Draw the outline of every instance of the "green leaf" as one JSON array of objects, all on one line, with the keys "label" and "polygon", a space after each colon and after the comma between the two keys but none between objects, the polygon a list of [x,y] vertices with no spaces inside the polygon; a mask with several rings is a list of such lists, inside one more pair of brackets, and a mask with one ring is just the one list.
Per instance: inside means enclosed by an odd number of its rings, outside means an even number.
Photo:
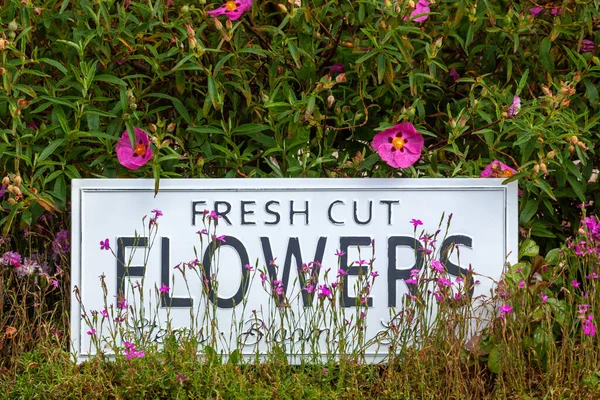
[{"label": "green leaf", "polygon": [[522,244],[519,250],[519,260],[523,257],[534,257],[538,255],[539,253],[539,246],[531,239],[526,239]]},{"label": "green leaf", "polygon": [[554,61],[552,56],[550,52],[552,45],[549,38],[545,37],[542,41],[540,45],[539,55],[539,59],[543,67],[550,73],[554,73]]},{"label": "green leaf", "polygon": [[93,81],[98,81],[110,83],[117,85],[123,86],[127,86],[127,83],[121,79],[112,75],[104,74],[102,75],[98,75],[94,77]]},{"label": "green leaf", "polygon": [[548,264],[552,266],[557,265],[559,260],[560,250],[559,248],[557,248],[550,250],[546,255],[545,260]]},{"label": "green leaf", "polygon": [[488,363],[487,361],[488,369],[493,373],[498,374],[500,371],[500,360],[502,356],[499,350],[498,351],[498,347],[494,347],[490,352],[488,356]]},{"label": "green leaf", "polygon": [[525,205],[519,216],[519,224],[524,225],[528,223],[531,218],[535,215],[538,210],[538,200],[534,199],[529,199],[525,204]]},{"label": "green leaf", "polygon": [[152,93],[143,97],[148,97],[161,98],[169,100],[172,102],[174,107],[188,124],[192,124],[191,119],[186,107],[184,105],[180,100],[174,97],[161,93]]},{"label": "green leaf", "polygon": [[64,139],[59,139],[52,142],[44,149],[40,155],[37,160],[38,163],[44,160],[48,157],[53,154],[56,149],[64,143],[65,139],[63,138]]}]

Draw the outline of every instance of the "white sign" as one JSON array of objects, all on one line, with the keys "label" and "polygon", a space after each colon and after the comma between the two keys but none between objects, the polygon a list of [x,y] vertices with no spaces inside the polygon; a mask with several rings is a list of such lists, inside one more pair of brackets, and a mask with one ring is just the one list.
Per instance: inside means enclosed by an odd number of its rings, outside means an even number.
[{"label": "white sign", "polygon": [[72,275],[71,328],[72,350],[82,361],[98,352],[134,354],[131,346],[159,345],[169,332],[179,335],[195,335],[199,343],[226,355],[237,349],[244,356],[266,355],[274,345],[282,346],[290,355],[314,354],[315,342],[321,355],[337,351],[342,343],[359,344],[366,357],[375,361],[386,356],[389,339],[382,334],[402,309],[403,299],[411,294],[409,280],[426,267],[428,242],[421,232],[435,234],[443,216],[452,215],[447,234],[445,219],[434,244],[438,257],[450,277],[464,276],[470,268],[479,276],[472,296],[489,295],[494,280],[499,280],[506,262],[517,263],[517,182],[502,186],[502,179],[210,179],[162,180],[159,194],[154,197],[154,180],[72,180]]}]

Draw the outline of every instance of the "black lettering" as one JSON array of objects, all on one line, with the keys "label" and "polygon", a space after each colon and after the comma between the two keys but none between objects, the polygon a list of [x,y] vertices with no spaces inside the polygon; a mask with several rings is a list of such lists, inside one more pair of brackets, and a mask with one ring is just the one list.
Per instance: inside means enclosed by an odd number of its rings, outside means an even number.
[{"label": "black lettering", "polygon": [[[222,217],[225,222],[227,222],[228,225],[232,225],[230,220],[228,219],[227,215],[231,210],[231,205],[229,202],[223,201],[215,201],[214,205],[214,209],[217,215]],[[219,209],[221,204],[223,204],[227,207],[225,211],[220,211]]]},{"label": "black lettering", "polygon": [[[233,308],[241,303],[248,290],[250,277],[249,272],[243,265],[249,264],[249,259],[247,251],[241,241],[234,237],[230,236],[225,236],[225,243],[217,244],[221,242],[216,238],[217,243],[213,240],[208,246],[203,258],[204,274],[207,281],[208,293],[208,298],[220,308]],[[211,268],[211,263],[214,258],[214,253],[219,246],[229,246],[234,248],[238,254],[241,264],[242,278],[237,292],[230,298],[220,298],[216,292],[212,289]]]},{"label": "black lettering", "polygon": [[265,212],[276,217],[274,221],[266,221],[265,224],[268,225],[275,225],[279,223],[280,221],[280,214],[277,212],[269,208],[272,204],[280,205],[279,201],[271,200],[265,204]]},{"label": "black lettering", "polygon": [[[287,291],[292,260],[292,256],[295,257],[297,270],[301,270],[303,262],[298,238],[296,237],[289,239],[284,263],[282,276],[278,278],[275,266],[270,264],[270,260],[274,260],[269,237],[260,237],[263,250],[263,254],[267,264],[267,268],[271,281],[276,280],[281,280],[284,288],[284,292],[287,296]],[[311,272],[311,280],[316,285],[318,278],[327,240],[327,237],[320,237],[318,241],[315,253],[313,268]],[[309,293],[303,289],[306,287],[306,276],[302,273],[298,273],[304,307],[312,305],[309,302]]]},{"label": "black lettering", "polygon": [[333,218],[332,213],[332,209],[334,205],[341,203],[342,205],[345,204],[342,200],[337,200],[333,202],[332,202],[329,207],[328,210],[328,217],[329,221],[333,224],[339,225],[343,225],[344,223],[345,222],[333,220],[335,219]]},{"label": "black lettering", "polygon": [[196,201],[192,202],[192,225],[195,226],[196,224],[196,216],[199,215],[203,215],[204,210],[198,211],[196,208],[196,206],[200,204],[201,206],[202,204],[206,205],[206,202],[204,201]]},{"label": "black lettering", "polygon": [[[415,238],[407,236],[393,236],[388,239],[388,307],[396,307],[397,296],[396,295],[396,281],[399,279],[405,280],[410,278],[410,270],[417,268],[420,270],[423,262],[422,253],[419,249],[419,243]],[[404,269],[400,270],[396,269],[397,262],[396,255],[396,248],[399,247],[409,247],[414,250],[416,259],[414,266],[408,269]],[[416,289],[416,285],[409,285],[405,283],[412,295]]]},{"label": "black lettering", "polygon": [[[169,238],[163,237],[161,241],[161,279],[162,283],[168,286],[170,281],[171,274],[170,265],[170,242]],[[178,298],[172,297],[167,293],[160,293],[161,301],[161,307],[192,307],[192,298]]]},{"label": "black lettering", "polygon": [[[361,237],[340,237],[340,250],[345,253],[340,258],[340,268],[346,271],[348,275],[340,275],[340,283],[343,287],[343,292],[340,298],[340,303],[342,307],[352,307],[358,304],[358,299],[355,297],[350,297],[348,294],[348,282],[347,277],[351,275],[360,275],[358,274],[367,275],[368,273],[368,266],[358,266],[348,267],[348,247],[353,246],[370,246],[372,242],[371,237],[365,236]],[[367,297],[367,306],[372,308],[372,297]]]},{"label": "black lettering", "polygon": [[356,199],[353,203],[354,213],[354,220],[356,224],[361,225],[365,225],[369,223],[371,221],[372,217],[372,201],[369,201],[369,215],[368,220],[364,221],[360,221],[358,218],[357,203]]},{"label": "black lettering", "polygon": [[[467,270],[453,263],[449,259],[454,246],[462,245],[472,250],[472,238],[464,235],[453,235],[447,237],[444,241],[440,250],[441,257],[440,261],[444,264],[448,273],[454,276],[467,276]],[[465,284],[469,286],[469,295],[472,296],[474,291],[474,280],[472,276],[469,282]]]},{"label": "black lettering", "polygon": [[245,218],[246,215],[253,215],[255,211],[251,210],[246,210],[245,206],[248,205],[253,205],[257,203],[254,201],[241,201],[241,225],[256,225],[256,222],[252,221],[246,221]]},{"label": "black lettering", "polygon": [[305,209],[303,210],[294,210],[293,205],[294,207],[294,202],[292,199],[290,202],[290,225],[293,225],[293,218],[295,214],[304,214],[305,216],[305,225],[309,225],[309,213],[308,215],[309,206],[308,201],[305,201]]},{"label": "black lettering", "polygon": [[130,277],[134,276],[139,277],[144,277],[145,268],[142,266],[130,266],[125,260],[125,249],[128,247],[146,247],[148,244],[148,237],[121,237],[117,239],[117,296],[125,296],[125,277]]},{"label": "black lettering", "polygon": [[388,206],[388,225],[391,225],[392,217],[392,205],[394,204],[398,204],[401,202],[398,200],[382,200],[381,199],[380,204],[387,204]]}]

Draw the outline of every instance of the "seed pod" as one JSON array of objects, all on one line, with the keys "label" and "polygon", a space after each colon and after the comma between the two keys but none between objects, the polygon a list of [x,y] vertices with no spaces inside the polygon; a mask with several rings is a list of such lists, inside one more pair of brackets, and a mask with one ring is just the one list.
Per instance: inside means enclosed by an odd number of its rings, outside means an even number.
[{"label": "seed pod", "polygon": [[3,178],[2,182],[2,186],[7,187],[10,183],[10,178],[7,176]]},{"label": "seed pod", "polygon": [[570,137],[570,139],[573,144],[577,144],[578,142],[578,137],[574,135]]},{"label": "seed pod", "polygon": [[22,194],[19,188],[15,186],[13,188],[13,194],[18,198],[22,196]]},{"label": "seed pod", "polygon": [[176,124],[174,123],[172,123],[167,126],[167,132],[170,133],[174,132],[176,128]]},{"label": "seed pod", "polygon": [[335,97],[333,95],[329,95],[327,99],[327,104],[328,108],[331,108],[335,102]]},{"label": "seed pod", "polygon": [[9,193],[14,195],[14,188],[16,188],[12,185],[8,185],[7,190]]},{"label": "seed pod", "polygon": [[568,148],[568,149],[570,153],[574,153],[575,151],[575,147],[572,145],[571,144]]},{"label": "seed pod", "polygon": [[157,129],[156,125],[151,123],[149,126],[149,129],[153,134],[156,133]]},{"label": "seed pod", "polygon": [[557,153],[556,150],[553,150],[547,153],[547,158],[550,159],[554,159]]},{"label": "seed pod", "polygon": [[533,168],[533,170],[536,174],[539,173],[540,169],[540,168],[539,164],[535,164]]},{"label": "seed pod", "polygon": [[587,147],[585,143],[580,141],[580,142],[577,143],[578,146],[583,150],[587,150]]},{"label": "seed pod", "polygon": [[20,186],[22,182],[22,178],[21,177],[17,175],[14,179],[13,181],[14,185],[18,187]]},{"label": "seed pod", "polygon": [[541,172],[545,175],[547,175],[548,171],[547,172],[547,167],[545,163],[540,163],[539,167],[540,167]]}]

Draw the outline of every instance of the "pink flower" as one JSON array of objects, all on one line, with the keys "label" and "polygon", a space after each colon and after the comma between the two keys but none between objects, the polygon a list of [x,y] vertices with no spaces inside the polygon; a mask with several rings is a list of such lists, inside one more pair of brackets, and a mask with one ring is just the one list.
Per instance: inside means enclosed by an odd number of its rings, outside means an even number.
[{"label": "pink flower", "polygon": [[537,17],[543,9],[542,7],[532,7],[534,8],[530,8],[529,12],[531,12],[529,13],[535,17]]},{"label": "pink flower", "polygon": [[282,295],[283,293],[283,282],[278,280],[274,280],[273,283],[273,293],[278,295]]},{"label": "pink flower", "polygon": [[438,260],[433,259],[431,263],[432,265],[432,269],[439,272],[444,272],[445,266]]},{"label": "pink flower", "polygon": [[411,279],[406,279],[404,280],[406,284],[410,284],[415,285],[418,283],[417,279],[413,277],[409,278]]},{"label": "pink flower", "polygon": [[542,302],[545,303],[547,302],[548,298],[548,297],[543,291],[541,294],[540,292],[541,299],[542,297]]},{"label": "pink flower", "polygon": [[247,265],[244,265],[244,267],[247,271],[251,272],[255,269],[254,268],[252,265],[248,264],[245,264]]},{"label": "pink flower", "polygon": [[104,241],[100,241],[100,249],[103,250],[109,250],[110,248],[109,240],[107,237]]},{"label": "pink flower", "polygon": [[452,284],[451,280],[446,278],[440,277],[437,280],[439,286],[446,286],[448,287],[452,285]]},{"label": "pink flower", "polygon": [[590,53],[594,51],[595,47],[595,43],[592,40],[586,39],[581,40],[580,53]]},{"label": "pink flower", "polygon": [[416,228],[418,226],[423,225],[423,222],[421,220],[417,219],[413,219],[409,222]]},{"label": "pink flower", "polygon": [[319,286],[319,295],[318,293],[319,298],[323,298],[325,297],[329,298],[332,294],[332,292],[330,288],[325,284]]},{"label": "pink flower", "polygon": [[337,74],[342,73],[345,71],[345,67],[344,64],[340,63],[337,63],[329,67],[330,72],[335,73]]},{"label": "pink flower", "polygon": [[374,271],[370,273],[370,276],[374,278],[379,276],[379,275],[378,271]]},{"label": "pink flower", "polygon": [[387,164],[395,168],[407,168],[414,164],[419,159],[424,143],[424,138],[415,128],[412,123],[404,122],[376,134],[373,139],[372,144],[373,148]]},{"label": "pink flower", "polygon": [[593,322],[593,314],[590,314],[587,318],[587,319],[582,322],[582,328],[584,332],[585,335],[594,336],[596,332],[596,327]]},{"label": "pink flower", "polygon": [[423,22],[428,19],[428,15],[422,15],[420,14],[425,14],[430,12],[430,7],[429,9],[430,4],[429,1],[425,0],[419,0],[415,7],[415,8],[410,15],[411,19],[412,20],[416,22]]},{"label": "pink flower", "polygon": [[461,78],[460,77],[456,70],[453,67],[449,72],[450,77],[454,80],[452,81],[456,81]]},{"label": "pink flower", "polygon": [[251,9],[252,5],[252,0],[228,0],[223,5],[216,9],[211,11],[208,11],[207,14],[213,17],[216,17],[222,15],[226,15],[228,19],[232,20],[236,20],[240,18],[245,11]]},{"label": "pink flower", "polygon": [[520,109],[521,106],[520,99],[518,96],[514,96],[513,99],[513,101],[510,107],[509,106],[508,115],[510,117],[515,117],[518,113]]},{"label": "pink flower", "polygon": [[511,310],[512,312],[513,307],[509,305],[503,305],[505,306],[500,306],[499,309],[502,314],[501,317],[502,318],[506,315],[510,314]]},{"label": "pink flower", "polygon": [[518,287],[521,289],[525,287],[525,282],[524,280],[520,280]]},{"label": "pink flower", "polygon": [[311,284],[307,284],[305,288],[303,289],[308,293],[314,293],[316,289],[316,287],[315,286]]},{"label": "pink flower", "polygon": [[573,280],[571,284],[572,287],[577,288],[581,285],[580,284],[577,280]]},{"label": "pink flower", "polygon": [[161,283],[161,287],[159,288],[159,292],[162,293],[166,293],[168,294],[170,290],[169,286],[168,286],[163,283]]},{"label": "pink flower", "polygon": [[341,256],[345,255],[345,252],[340,250],[336,250],[335,255],[335,256],[339,257],[343,257]]},{"label": "pink flower", "polygon": [[152,151],[150,147],[149,138],[147,134],[142,130],[138,128],[134,128],[135,136],[135,147],[132,148],[127,130],[123,132],[121,139],[117,142],[116,149],[117,157],[120,164],[129,169],[136,170],[147,163],[150,159],[152,155]]},{"label": "pink flower", "polygon": [[89,335],[91,336],[93,335],[97,332],[96,331],[95,329],[91,329],[91,330],[86,332],[88,336]]},{"label": "pink flower", "polygon": [[481,173],[479,177],[484,178],[492,177],[490,178],[508,178],[517,172],[517,171],[503,163],[497,160],[493,160]]}]

